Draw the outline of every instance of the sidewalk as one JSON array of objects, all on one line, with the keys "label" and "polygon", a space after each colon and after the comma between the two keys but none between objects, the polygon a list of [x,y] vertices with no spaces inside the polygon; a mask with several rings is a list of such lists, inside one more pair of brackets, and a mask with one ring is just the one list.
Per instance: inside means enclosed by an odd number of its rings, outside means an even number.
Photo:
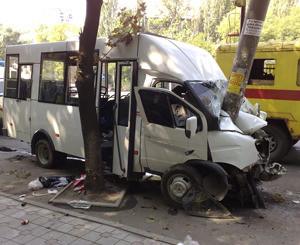
[{"label": "sidewalk", "polygon": [[[59,244],[63,245],[67,244],[78,245],[98,244],[109,245],[146,245],[150,244],[161,245],[177,243],[171,240],[162,242],[162,240],[168,240],[168,238],[159,237],[153,234],[126,226],[114,223],[109,226],[108,221],[100,220],[96,218],[83,215],[70,211],[67,212],[62,209],[48,205],[42,205],[36,206],[33,201],[28,201],[26,205],[22,207],[21,202],[13,196],[0,192],[0,244],[4,245],[27,244],[33,245],[52,244]],[[24,225],[21,223],[27,219],[29,223]]]}]

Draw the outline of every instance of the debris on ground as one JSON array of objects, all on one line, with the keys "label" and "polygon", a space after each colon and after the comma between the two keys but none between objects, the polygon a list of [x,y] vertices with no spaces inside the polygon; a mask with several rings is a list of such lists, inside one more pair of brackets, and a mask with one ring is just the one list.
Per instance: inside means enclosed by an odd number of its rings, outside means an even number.
[{"label": "debris on ground", "polygon": [[27,179],[30,175],[31,177],[31,173],[29,172],[24,171],[26,170],[20,169],[22,170],[18,170],[14,169],[16,170],[12,170],[6,173],[6,175],[15,175],[17,178],[22,179]]},{"label": "debris on ground", "polygon": [[296,200],[293,200],[293,203],[298,204],[300,203],[300,201]]},{"label": "debris on ground", "polygon": [[187,235],[185,238],[184,242],[183,243],[179,243],[176,245],[200,245],[197,241],[193,241],[191,237],[192,236]]},{"label": "debris on ground", "polygon": [[168,214],[173,215],[177,215],[178,214],[178,210],[175,208],[172,208],[168,209]]},{"label": "debris on ground", "polygon": [[25,225],[29,224],[29,220],[25,220],[20,224]]},{"label": "debris on ground", "polygon": [[73,185],[73,189],[74,187],[73,191],[80,191],[85,190],[84,184],[86,177],[85,173],[84,175],[83,173],[80,178],[76,179]]},{"label": "debris on ground", "polygon": [[39,177],[39,178],[35,180],[30,182],[28,185],[28,189],[34,191],[39,190],[44,188],[48,188],[55,187],[55,188],[67,186],[71,181],[75,179],[75,176],[62,176],[64,177],[58,176],[51,176],[47,177]]},{"label": "debris on ground", "polygon": [[91,207],[91,203],[87,201],[81,200],[73,200],[67,203],[73,207],[73,208],[84,209],[86,210],[90,208]]},{"label": "debris on ground", "polygon": [[157,207],[153,206],[141,206],[141,208],[148,209],[152,209],[157,210]]},{"label": "debris on ground", "polygon": [[276,202],[278,202],[283,203],[285,200],[282,196],[281,194],[277,193],[271,198]]},{"label": "debris on ground", "polygon": [[6,152],[10,152],[17,151],[10,148],[3,146],[1,148],[0,146],[0,151]]},{"label": "debris on ground", "polygon": [[21,205],[23,207],[25,207],[27,204],[27,202],[22,202]]},{"label": "debris on ground", "polygon": [[146,218],[145,222],[150,223],[154,223],[156,221],[156,217],[154,215],[150,215]]}]

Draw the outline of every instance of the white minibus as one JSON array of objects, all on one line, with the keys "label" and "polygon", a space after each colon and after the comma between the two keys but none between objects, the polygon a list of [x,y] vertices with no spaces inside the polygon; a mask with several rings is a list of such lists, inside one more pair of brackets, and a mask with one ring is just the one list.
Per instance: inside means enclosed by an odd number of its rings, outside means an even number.
[{"label": "white minibus", "polygon": [[[138,34],[129,45],[121,44],[112,49],[106,45],[107,38],[96,39],[95,54],[99,56],[107,55],[94,65],[95,79],[95,95],[102,144],[103,160],[113,173],[130,180],[139,179],[147,172],[160,175],[162,193],[169,205],[182,208],[183,197],[192,192],[198,185],[209,195],[219,201],[225,197],[229,189],[242,199],[246,199],[256,205],[263,204],[263,200],[255,185],[255,180],[273,180],[286,172],[278,163],[269,164],[268,142],[265,135],[259,130],[268,123],[255,115],[241,111],[235,125],[227,113],[221,110],[221,106],[227,85],[226,77],[210,54],[202,49],[188,44],[149,34]],[[79,42],[73,41],[11,46],[6,48],[4,103],[4,121],[3,130],[7,135],[30,143],[32,151],[41,166],[47,168],[53,167],[68,156],[84,157],[84,151],[78,106],[78,96],[75,84],[76,60]]]}]

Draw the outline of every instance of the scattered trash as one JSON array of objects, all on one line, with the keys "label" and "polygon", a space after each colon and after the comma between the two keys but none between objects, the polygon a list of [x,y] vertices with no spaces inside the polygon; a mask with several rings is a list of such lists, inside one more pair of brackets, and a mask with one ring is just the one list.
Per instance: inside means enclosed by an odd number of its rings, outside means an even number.
[{"label": "scattered trash", "polygon": [[23,194],[19,196],[19,200],[21,201],[25,200],[26,194]]},{"label": "scattered trash", "polygon": [[25,220],[20,224],[25,225],[29,224],[29,220]]},{"label": "scattered trash", "polygon": [[3,146],[4,147],[0,147],[0,151],[7,152],[8,152],[17,151],[12,149],[11,149],[7,147]]},{"label": "scattered trash", "polygon": [[257,218],[264,219],[264,217],[262,216],[260,216]]},{"label": "scattered trash", "polygon": [[169,228],[167,227],[163,227],[163,230],[169,230]]},{"label": "scattered trash", "polygon": [[192,236],[187,235],[185,238],[184,242],[183,243],[179,243],[176,245],[200,245],[197,241],[193,241],[191,237]]},{"label": "scattered trash", "polygon": [[11,175],[15,174],[17,178],[22,179],[27,179],[30,175],[31,177],[31,173],[30,172],[26,172],[26,171],[22,169],[20,170],[12,170],[5,174],[7,175]]},{"label": "scattered trash", "polygon": [[255,239],[257,237],[253,235],[248,236],[252,239]]},{"label": "scattered trash", "polygon": [[56,176],[50,176],[48,177],[40,177],[37,179],[33,181],[31,181],[28,185],[28,189],[31,190],[35,191],[38,190],[45,188],[56,187],[54,188],[63,187],[67,185],[73,180],[74,180],[75,176],[62,176],[64,177]]},{"label": "scattered trash", "polygon": [[47,193],[36,193],[36,191],[35,191],[31,194],[34,196],[40,197],[43,196],[52,195],[50,194],[56,195],[58,191],[56,190],[48,190]]},{"label": "scattered trash", "polygon": [[245,224],[247,223],[238,221],[234,223],[236,224],[247,225]]},{"label": "scattered trash", "polygon": [[272,199],[276,202],[281,202],[281,203],[285,201],[285,200],[282,196],[281,194],[277,193],[276,192],[275,196],[272,197]]},{"label": "scattered trash", "polygon": [[292,195],[294,194],[290,191],[286,190],[285,189],[286,194],[291,196]]},{"label": "scattered trash", "polygon": [[19,171],[17,170],[13,170],[9,171],[6,175],[12,175],[16,173],[17,172]]},{"label": "scattered trash", "polygon": [[145,221],[148,223],[154,223],[156,221],[156,217],[153,215],[149,215],[146,219]]},{"label": "scattered trash", "polygon": [[296,200],[293,200],[293,203],[298,204],[300,203],[300,201]]},{"label": "scattered trash", "polygon": [[27,204],[27,202],[22,202],[21,205],[23,207],[25,207]]},{"label": "scattered trash", "polygon": [[141,206],[141,208],[148,209],[152,209],[157,210],[157,207],[153,206],[148,206],[150,207],[145,206]]},{"label": "scattered trash", "polygon": [[39,181],[43,184],[44,188],[55,187],[63,187],[67,185],[73,180],[75,179],[75,176],[49,176],[47,177],[39,177]]},{"label": "scattered trash", "polygon": [[80,178],[76,179],[73,185],[73,187],[74,189],[72,190],[76,192],[77,191],[85,190],[84,184],[85,178],[86,180],[86,175],[84,174],[82,174]]},{"label": "scattered trash", "polygon": [[48,194],[57,194],[58,191],[56,190],[48,190]]},{"label": "scattered trash", "polygon": [[178,210],[175,208],[172,208],[168,209],[168,214],[173,215],[177,215],[178,214]]},{"label": "scattered trash", "polygon": [[38,190],[43,189],[43,184],[38,180],[40,179],[38,179],[31,181],[28,185],[28,189],[34,191]]},{"label": "scattered trash", "polygon": [[89,202],[82,200],[73,200],[67,203],[72,206],[74,208],[78,208],[87,210],[88,209],[92,206],[91,205]]}]

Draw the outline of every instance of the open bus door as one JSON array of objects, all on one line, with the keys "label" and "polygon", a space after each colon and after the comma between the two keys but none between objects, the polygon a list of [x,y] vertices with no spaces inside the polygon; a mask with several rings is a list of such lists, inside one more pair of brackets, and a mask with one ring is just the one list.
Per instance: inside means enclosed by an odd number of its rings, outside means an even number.
[{"label": "open bus door", "polygon": [[[112,141],[112,172],[118,175],[123,175],[128,178],[133,169],[133,153],[135,130],[136,108],[136,104],[135,99],[132,95],[133,88],[137,83],[137,61],[127,61],[121,60],[111,61],[103,62],[102,71],[102,81],[101,85],[102,103],[100,101],[100,129],[101,127],[101,121],[107,124],[107,128],[112,130],[113,134]],[[103,96],[105,98],[103,103]]]}]

